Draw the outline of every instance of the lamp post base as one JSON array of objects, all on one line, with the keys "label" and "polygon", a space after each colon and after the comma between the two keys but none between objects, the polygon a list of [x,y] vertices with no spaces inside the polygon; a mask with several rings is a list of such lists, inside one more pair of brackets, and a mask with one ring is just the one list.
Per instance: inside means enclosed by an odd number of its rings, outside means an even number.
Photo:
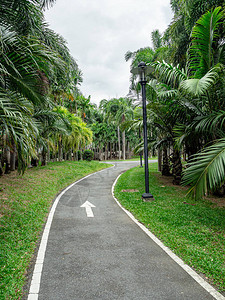
[{"label": "lamp post base", "polygon": [[154,201],[155,200],[152,194],[148,193],[144,193],[143,195],[142,193],[142,197],[143,201],[147,202],[150,201]]}]

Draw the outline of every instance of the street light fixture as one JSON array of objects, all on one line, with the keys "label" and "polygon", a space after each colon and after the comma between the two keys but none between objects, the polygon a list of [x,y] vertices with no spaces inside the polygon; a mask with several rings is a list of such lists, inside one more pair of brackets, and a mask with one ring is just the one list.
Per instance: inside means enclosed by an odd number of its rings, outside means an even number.
[{"label": "street light fixture", "polygon": [[141,195],[144,201],[154,200],[154,199],[153,195],[149,193],[149,176],[148,159],[148,155],[147,134],[147,123],[146,102],[146,85],[147,81],[146,78],[146,74],[151,73],[153,67],[147,66],[144,62],[140,62],[137,68],[134,68],[130,71],[135,75],[139,75],[140,79],[139,81],[142,87],[142,98],[143,118],[143,123],[144,143],[144,151],[145,171],[145,193]]}]

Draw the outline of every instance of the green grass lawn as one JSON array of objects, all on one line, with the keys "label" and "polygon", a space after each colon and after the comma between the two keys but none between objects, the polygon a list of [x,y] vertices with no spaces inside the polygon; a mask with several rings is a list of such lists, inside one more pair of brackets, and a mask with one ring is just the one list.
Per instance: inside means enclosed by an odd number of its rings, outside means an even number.
[{"label": "green grass lawn", "polygon": [[[166,245],[189,265],[195,269],[199,274],[203,276],[220,291],[225,291],[225,209],[209,199],[202,200],[196,202],[185,197],[186,192],[185,188],[170,185],[166,186],[162,179],[157,171],[157,163],[149,164],[150,170],[150,191],[153,195],[156,201],[148,202],[143,202],[140,197],[144,191],[144,168],[134,168],[121,175],[115,187],[115,195],[122,205],[128,210]],[[140,192],[121,192],[127,189],[136,189]]]},{"label": "green grass lawn", "polygon": [[[116,159],[106,160],[109,161],[140,161],[140,156],[134,156],[130,159],[126,159],[126,160],[121,159],[121,160]],[[155,157],[148,157],[148,160],[157,160],[157,156],[153,156]],[[142,160],[144,163],[144,158],[142,155]]]},{"label": "green grass lawn", "polygon": [[37,241],[41,232],[53,200],[57,194],[65,187],[86,175],[110,166],[110,165],[92,161],[93,162],[68,162],[49,163],[48,166],[30,169],[21,177],[15,172],[0,178],[0,187],[2,190],[0,193],[0,300],[12,299],[13,300],[20,299],[22,293],[22,289],[26,279],[26,271],[29,265],[35,249]]},{"label": "green grass lawn", "polygon": [[[130,159],[126,159],[126,161],[140,161],[140,156],[135,156]],[[157,156],[152,156],[154,157],[148,157],[148,160],[157,160]],[[142,155],[142,160],[144,163],[144,158]]]}]

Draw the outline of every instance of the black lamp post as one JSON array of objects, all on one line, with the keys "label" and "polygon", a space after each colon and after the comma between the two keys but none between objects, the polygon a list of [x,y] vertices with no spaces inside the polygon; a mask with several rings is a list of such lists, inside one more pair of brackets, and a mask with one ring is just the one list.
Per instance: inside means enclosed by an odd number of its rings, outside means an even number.
[{"label": "black lamp post", "polygon": [[153,195],[149,193],[149,177],[148,158],[148,154],[147,135],[147,122],[146,103],[146,82],[147,84],[146,76],[146,72],[148,67],[144,62],[140,62],[138,66],[139,67],[134,69],[133,68],[132,73],[136,75],[139,74],[140,78],[140,83],[142,87],[142,98],[143,118],[143,123],[144,143],[144,151],[145,171],[145,192],[142,196],[143,200],[147,201],[150,200],[154,200]]},{"label": "black lamp post", "polygon": [[[139,154],[140,156],[140,167],[143,167],[142,162],[142,152],[141,150]],[[139,142],[141,142],[141,136],[140,123],[139,126]],[[140,119],[139,120],[140,122]]]}]

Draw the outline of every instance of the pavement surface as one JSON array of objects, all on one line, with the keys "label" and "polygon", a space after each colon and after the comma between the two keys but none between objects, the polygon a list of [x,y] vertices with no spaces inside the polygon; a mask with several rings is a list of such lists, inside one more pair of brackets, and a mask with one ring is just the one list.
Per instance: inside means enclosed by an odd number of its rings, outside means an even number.
[{"label": "pavement surface", "polygon": [[[109,299],[140,300],[173,300],[177,299],[198,300],[210,300],[215,299],[204,289],[135,224],[116,203],[111,194],[112,185],[118,175],[122,172],[138,164],[134,162],[119,162],[114,167],[95,174],[79,182],[69,189],[60,199],[55,212],[50,230],[43,266],[39,294],[35,296],[30,295],[30,299],[47,300],[105,300]],[[94,207],[81,207],[86,201],[90,202]]]}]

